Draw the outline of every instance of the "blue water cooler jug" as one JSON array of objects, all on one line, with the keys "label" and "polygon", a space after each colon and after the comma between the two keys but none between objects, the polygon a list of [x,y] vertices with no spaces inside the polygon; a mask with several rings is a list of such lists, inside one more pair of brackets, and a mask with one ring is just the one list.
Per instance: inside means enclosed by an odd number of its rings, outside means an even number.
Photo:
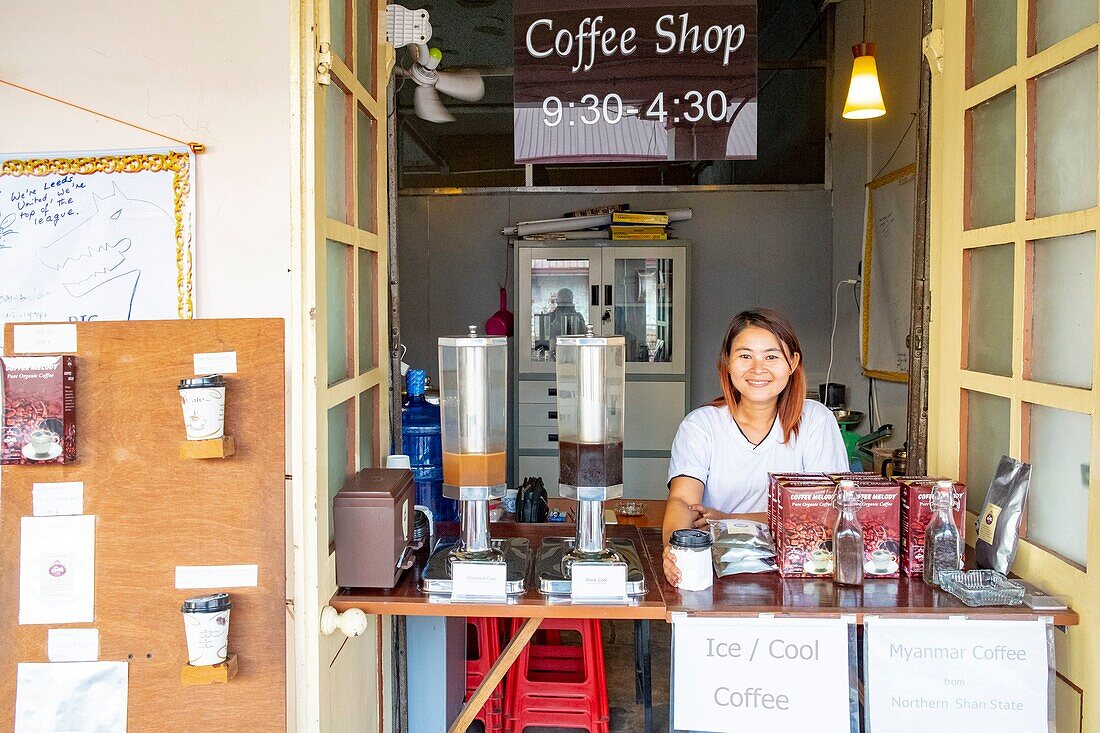
[{"label": "blue water cooler jug", "polygon": [[402,408],[402,452],[409,457],[414,478],[415,496],[416,503],[427,507],[431,510],[435,521],[459,521],[459,506],[456,500],[445,498],[442,493],[443,475],[440,407],[425,400],[426,371],[418,369],[410,369],[406,376],[408,399]]}]

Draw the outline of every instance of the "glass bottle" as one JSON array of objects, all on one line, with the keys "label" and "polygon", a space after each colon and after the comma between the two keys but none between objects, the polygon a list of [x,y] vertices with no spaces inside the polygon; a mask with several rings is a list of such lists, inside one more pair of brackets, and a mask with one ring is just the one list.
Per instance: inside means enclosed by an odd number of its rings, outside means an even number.
[{"label": "glass bottle", "polygon": [[938,481],[931,493],[929,501],[933,514],[925,530],[924,539],[924,558],[923,581],[931,586],[938,586],[939,572],[961,570],[963,566],[963,537],[953,519],[954,487],[950,481]]},{"label": "glass bottle", "polygon": [[835,502],[839,510],[833,533],[834,571],[834,582],[843,585],[862,585],[864,578],[864,539],[862,527],[858,518],[858,509],[861,504],[854,481],[841,481],[838,485]]}]

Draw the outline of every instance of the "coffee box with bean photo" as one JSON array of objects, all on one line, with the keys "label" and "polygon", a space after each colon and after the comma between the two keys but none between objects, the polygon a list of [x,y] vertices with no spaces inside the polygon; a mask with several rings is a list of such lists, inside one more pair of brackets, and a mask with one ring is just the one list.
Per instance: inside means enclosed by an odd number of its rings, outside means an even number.
[{"label": "coffee box with bean photo", "polygon": [[[837,515],[835,504],[835,485],[830,478],[810,475],[786,475],[773,480],[773,490],[769,494],[769,520],[774,523],[780,573],[785,577],[832,576],[832,534]],[[864,532],[865,552],[865,572],[867,577],[898,578],[900,558],[900,487],[891,480],[864,474],[856,484],[862,503],[858,516]]]},{"label": "coffee box with bean photo", "polygon": [[768,526],[774,540],[778,540],[776,518],[776,514],[773,510],[778,504],[778,490],[780,483],[785,482],[803,483],[807,485],[822,484],[825,480],[825,475],[821,473],[769,473],[768,505]]},{"label": "coffee box with bean photo", "polygon": [[[894,477],[901,487],[901,567],[908,576],[919,576],[924,572],[924,532],[934,512],[929,504],[933,485],[938,480],[948,480],[925,477]],[[965,535],[966,501],[966,485],[953,481],[954,493],[953,517],[961,534]]]},{"label": "coffee box with bean photo", "polygon": [[73,355],[57,356],[0,356],[0,391],[2,395],[3,422],[0,426],[0,464],[70,463],[76,460],[75,384],[76,360]]},{"label": "coffee box with bean photo", "polygon": [[836,516],[834,503],[835,485],[824,476],[815,482],[792,479],[779,480],[774,494],[770,497],[770,516],[774,517],[779,573],[785,577],[812,577],[832,575],[832,534]]}]

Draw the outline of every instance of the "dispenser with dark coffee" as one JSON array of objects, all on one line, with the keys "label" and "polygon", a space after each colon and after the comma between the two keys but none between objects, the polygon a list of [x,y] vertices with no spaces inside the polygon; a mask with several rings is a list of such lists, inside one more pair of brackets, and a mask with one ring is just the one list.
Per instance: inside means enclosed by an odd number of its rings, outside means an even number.
[{"label": "dispenser with dark coffee", "polygon": [[623,496],[623,454],[625,379],[625,340],[624,336],[596,337],[590,324],[585,336],[560,336],[556,341],[558,412],[559,483],[560,496],[578,501],[576,534],[574,538],[546,538],[540,547],[536,567],[541,592],[549,594],[568,594],[572,592],[572,570],[578,564],[618,564],[626,566],[627,595],[641,595],[646,591],[638,552],[630,540],[606,539],[603,509],[605,501]]},{"label": "dispenser with dark coffee", "polygon": [[506,566],[505,591],[508,595],[522,593],[530,554],[528,540],[519,538],[494,540],[490,537],[488,502],[504,496],[506,488],[507,402],[507,337],[478,337],[475,326],[470,326],[469,336],[439,338],[440,401],[443,454],[443,495],[460,501],[461,537],[439,539],[421,578],[421,590],[434,594],[451,594],[454,563]]}]

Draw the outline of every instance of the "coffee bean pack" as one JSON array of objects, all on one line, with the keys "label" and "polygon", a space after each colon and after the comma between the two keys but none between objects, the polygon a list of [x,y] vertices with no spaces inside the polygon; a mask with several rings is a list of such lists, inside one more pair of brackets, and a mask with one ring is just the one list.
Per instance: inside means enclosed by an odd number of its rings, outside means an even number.
[{"label": "coffee bean pack", "polygon": [[868,577],[897,578],[901,561],[901,535],[900,520],[901,490],[896,482],[871,474],[839,474],[832,476],[817,474],[775,474],[771,477],[769,495],[769,523],[776,541],[779,570],[784,577],[808,577],[831,575],[832,534],[837,515],[835,500],[836,481],[854,480],[861,503],[858,516],[863,529],[865,549],[865,569]]},{"label": "coffee bean pack", "polygon": [[0,427],[0,464],[71,463],[77,459],[75,408],[76,358],[70,355],[45,356],[0,356],[0,382],[3,398],[3,423]]}]

